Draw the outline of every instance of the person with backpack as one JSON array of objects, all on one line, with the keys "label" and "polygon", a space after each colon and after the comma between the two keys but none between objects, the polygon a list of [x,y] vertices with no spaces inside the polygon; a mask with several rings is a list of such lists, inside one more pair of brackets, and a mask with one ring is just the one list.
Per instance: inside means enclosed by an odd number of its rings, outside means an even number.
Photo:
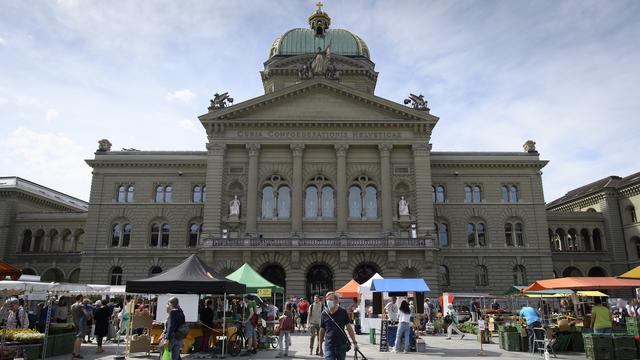
[{"label": "person with backpack", "polygon": [[[324,309],[324,304],[321,300],[320,295],[314,295],[313,303],[309,306],[309,314],[307,318],[307,328],[309,329],[310,337],[310,355],[313,355],[314,345],[315,340],[318,335],[320,327],[321,314]],[[320,343],[318,338],[317,345],[315,349],[315,355],[320,355]]]},{"label": "person with backpack", "polygon": [[166,351],[171,351],[171,360],[181,360],[180,353],[185,338],[189,330],[183,311],[179,305],[179,301],[177,297],[171,297],[168,301],[166,308],[167,312],[169,315],[166,321],[159,345],[161,348],[164,347]]},{"label": "person with backpack", "polygon": [[[282,316],[278,320],[279,331],[278,338],[278,347],[279,351],[276,357],[278,358],[285,357],[289,357],[288,353],[290,342],[290,335],[294,328],[294,315],[292,309],[292,305],[288,303],[284,312]],[[282,350],[284,346],[284,354]]]},{"label": "person with backpack", "polygon": [[[338,298],[334,292],[328,292],[325,297],[327,304],[327,308],[322,312],[321,317],[319,338],[321,353],[325,360],[345,360],[347,353],[353,345],[354,351],[358,351],[358,345],[353,327],[345,309],[340,307]],[[348,339],[351,338],[351,343]]]}]

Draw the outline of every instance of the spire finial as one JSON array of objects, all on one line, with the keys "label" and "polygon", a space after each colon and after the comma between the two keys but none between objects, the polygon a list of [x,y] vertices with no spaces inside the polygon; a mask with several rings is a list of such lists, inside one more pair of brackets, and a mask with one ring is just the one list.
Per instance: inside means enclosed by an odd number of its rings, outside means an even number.
[{"label": "spire finial", "polygon": [[316,36],[324,36],[325,32],[329,27],[331,20],[328,14],[323,11],[322,8],[325,5],[319,0],[316,4],[317,8],[311,15],[309,18],[309,23],[310,27],[314,30]]},{"label": "spire finial", "polygon": [[319,0],[316,4],[317,8],[318,8],[317,10],[321,12],[322,11],[323,3],[320,1]]}]

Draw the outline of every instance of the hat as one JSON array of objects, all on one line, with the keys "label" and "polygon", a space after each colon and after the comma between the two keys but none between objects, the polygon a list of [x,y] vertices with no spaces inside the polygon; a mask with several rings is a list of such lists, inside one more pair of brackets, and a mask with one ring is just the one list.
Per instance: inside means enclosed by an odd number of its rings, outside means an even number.
[{"label": "hat", "polygon": [[169,303],[175,307],[179,306],[179,299],[176,297],[172,297],[168,300],[168,304]]}]

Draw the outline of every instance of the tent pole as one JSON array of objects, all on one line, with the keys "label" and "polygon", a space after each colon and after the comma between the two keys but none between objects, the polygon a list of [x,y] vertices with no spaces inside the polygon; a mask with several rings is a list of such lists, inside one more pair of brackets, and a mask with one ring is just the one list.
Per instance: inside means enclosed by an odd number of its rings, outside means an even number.
[{"label": "tent pole", "polygon": [[225,292],[224,291],[223,300],[223,321],[222,340],[223,338],[222,347],[221,358],[225,358],[225,344],[228,340],[226,334],[227,336],[226,321],[226,297],[227,293]]}]

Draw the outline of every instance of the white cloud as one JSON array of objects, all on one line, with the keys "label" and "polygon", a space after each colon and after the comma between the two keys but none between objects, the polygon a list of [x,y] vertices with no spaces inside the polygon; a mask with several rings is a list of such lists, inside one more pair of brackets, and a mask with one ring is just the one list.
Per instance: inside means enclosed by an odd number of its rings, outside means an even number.
[{"label": "white cloud", "polygon": [[6,45],[6,40],[2,37],[0,37],[0,45]]},{"label": "white cloud", "polygon": [[34,97],[27,96],[23,95],[20,95],[16,96],[16,104],[22,106],[28,105],[32,105],[36,103],[37,101],[38,100]]},{"label": "white cloud", "polygon": [[48,109],[46,113],[46,119],[48,123],[50,123],[59,118],[59,112],[55,109]]},{"label": "white cloud", "polygon": [[194,121],[187,119],[183,119],[179,121],[178,120],[178,125],[182,128],[190,131],[197,132],[201,131],[201,129],[198,129],[195,125]]},{"label": "white cloud", "polygon": [[179,101],[185,103],[187,103],[191,101],[191,100],[195,95],[191,90],[187,89],[182,89],[184,90],[177,90],[173,92],[169,93],[167,93],[166,98],[169,101]]},{"label": "white cloud", "polygon": [[7,98],[1,97],[0,98],[0,105],[2,105],[8,103],[9,100]]}]

